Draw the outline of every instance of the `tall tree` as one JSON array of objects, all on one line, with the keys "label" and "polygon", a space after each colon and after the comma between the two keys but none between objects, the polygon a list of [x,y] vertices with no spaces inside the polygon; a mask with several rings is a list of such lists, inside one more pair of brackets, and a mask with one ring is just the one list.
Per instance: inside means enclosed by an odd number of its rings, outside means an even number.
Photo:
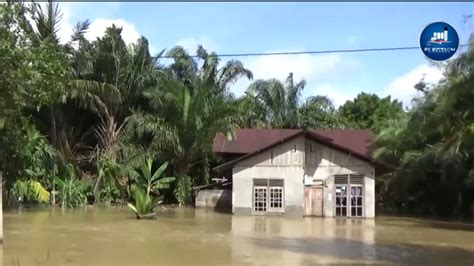
[{"label": "tall tree", "polygon": [[[251,77],[250,72],[242,67],[241,63],[235,61],[225,64],[223,68],[218,68],[218,62],[214,52],[209,55],[200,45],[198,49],[199,60],[195,60],[179,46],[169,51],[168,55],[174,57],[174,62],[166,69],[161,72],[160,83],[159,87],[149,89],[143,94],[148,101],[146,110],[138,110],[128,118],[127,130],[130,137],[141,139],[144,145],[149,145],[158,152],[160,159],[170,161],[177,177],[177,197],[180,203],[188,203],[190,198],[190,187],[193,182],[207,182],[207,173],[202,180],[197,180],[188,176],[192,168],[199,167],[204,168],[204,174],[209,172],[209,157],[213,154],[211,149],[214,137],[218,133],[231,134],[234,126],[231,119],[232,110],[226,101],[227,97],[227,86],[242,76]],[[200,67],[199,63],[200,59],[204,60]]]},{"label": "tall tree", "polygon": [[303,128],[325,128],[334,129],[341,128],[343,125],[340,123],[337,111],[332,101],[328,97],[322,96],[313,96],[309,97],[299,110],[301,118],[300,126]]},{"label": "tall tree", "polygon": [[379,132],[384,121],[397,117],[403,110],[402,103],[397,100],[392,100],[390,96],[382,98],[375,94],[370,94],[362,92],[352,101],[348,101],[343,105],[339,107],[339,115],[343,122],[349,127],[357,129],[370,129],[375,132]]},{"label": "tall tree", "polygon": [[300,115],[299,110],[301,93],[307,83],[303,80],[295,83],[291,72],[284,83],[276,79],[262,80],[257,80],[250,85],[246,92],[249,102],[253,108],[259,112],[257,116],[263,119],[263,123],[268,127],[279,128],[298,128],[300,124]]},{"label": "tall tree", "polygon": [[[33,158],[26,159],[19,156],[29,143],[37,143],[36,139],[42,138],[32,124],[32,120],[28,113],[35,112],[55,104],[63,91],[67,77],[66,57],[53,38],[49,37],[39,38],[41,34],[39,28],[35,30],[26,17],[35,17],[36,13],[35,5],[28,6],[22,3],[9,3],[0,6],[0,55],[2,59],[0,65],[0,71],[2,78],[0,82],[0,136],[2,144],[0,148],[2,169],[7,180],[7,188],[16,179],[22,177],[25,169],[21,169],[22,163],[15,164],[16,158],[25,161],[38,161]],[[23,143],[15,141],[9,138],[18,138],[25,135],[29,139],[23,139]],[[32,153],[23,153],[23,155],[36,156]],[[41,167],[45,167],[44,163]]]},{"label": "tall tree", "polygon": [[455,214],[472,215],[471,205],[474,201],[474,157],[472,153],[474,146],[474,110],[468,102],[474,100],[472,86],[474,79],[472,72],[474,49],[470,49],[448,64],[444,79],[432,89],[424,89],[424,95],[416,100],[415,105],[406,117],[402,117],[396,122],[384,125],[376,140],[377,149],[374,154],[379,159],[387,161],[396,166],[394,173],[387,178],[384,187],[386,203],[394,203],[397,207],[413,205],[416,210],[426,213],[447,216]]}]

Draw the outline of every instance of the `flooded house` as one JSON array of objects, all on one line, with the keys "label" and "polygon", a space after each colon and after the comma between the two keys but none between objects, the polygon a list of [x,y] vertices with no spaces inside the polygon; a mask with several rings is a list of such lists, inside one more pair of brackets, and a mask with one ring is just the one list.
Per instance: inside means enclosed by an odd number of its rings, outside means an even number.
[{"label": "flooded house", "polygon": [[219,177],[221,188],[209,190],[202,189],[197,195],[196,207],[220,204],[228,202],[229,213],[238,214],[263,215],[278,214],[305,216],[374,218],[375,213],[375,178],[377,170],[382,167],[372,159],[370,147],[373,141],[373,134],[366,130],[320,130],[280,129],[238,129],[231,140],[222,135],[216,135],[213,146],[213,152],[223,159],[223,163],[213,169]]}]

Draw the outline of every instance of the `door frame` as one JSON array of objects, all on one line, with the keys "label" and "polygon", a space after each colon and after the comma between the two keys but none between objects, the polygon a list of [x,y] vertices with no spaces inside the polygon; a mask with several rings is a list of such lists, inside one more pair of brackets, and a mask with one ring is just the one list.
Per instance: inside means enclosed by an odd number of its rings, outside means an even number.
[{"label": "door frame", "polygon": [[311,185],[307,186],[304,186],[304,190],[309,189],[321,189],[321,214],[320,216],[314,215],[307,215],[306,212],[306,194],[305,192],[303,196],[305,205],[304,206],[303,216],[306,217],[324,217],[324,203],[325,205],[324,196],[324,186],[322,185]]},{"label": "door frame", "polygon": [[[350,185],[348,184],[334,184],[333,189],[333,194],[332,199],[334,203],[333,206],[334,217],[350,217],[349,213],[350,209],[349,202],[349,197]],[[345,186],[346,188],[346,207],[345,205],[346,211],[346,215],[344,216],[337,216],[337,214],[336,210],[338,206],[337,205],[337,186]]]},{"label": "door frame", "polygon": [[[365,218],[365,192],[364,183],[362,184],[350,184],[348,185],[349,189],[348,198],[348,207],[350,207],[349,211],[348,212],[349,216],[347,217],[356,218]],[[360,187],[362,191],[362,215],[360,216],[352,216],[352,201],[351,199],[352,187]]]},{"label": "door frame", "polygon": [[[333,183],[333,194],[332,199],[334,203],[333,206],[333,217],[348,218],[365,218],[366,216],[366,205],[365,184],[365,177],[364,175],[352,174],[347,174],[348,178],[347,180],[348,180],[347,184],[337,184]],[[347,190],[346,201],[347,202],[346,209],[346,216],[337,216],[336,213],[336,186],[346,186]],[[351,213],[352,209],[351,198],[351,194],[352,190],[351,187],[361,187],[362,189],[362,216],[352,216]],[[350,184],[350,176],[362,176],[362,184]],[[335,175],[334,177],[333,175],[333,181],[334,179]]]}]

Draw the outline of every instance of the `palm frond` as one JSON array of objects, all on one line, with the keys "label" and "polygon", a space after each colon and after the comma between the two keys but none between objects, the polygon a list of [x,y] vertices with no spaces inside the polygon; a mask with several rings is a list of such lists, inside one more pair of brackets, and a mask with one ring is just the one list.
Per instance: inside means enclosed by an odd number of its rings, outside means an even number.
[{"label": "palm frond", "polygon": [[37,35],[39,39],[43,41],[48,38],[53,39],[57,44],[59,41],[57,34],[59,30],[59,25],[62,19],[62,14],[59,8],[58,3],[48,0],[44,8],[39,4],[34,3],[33,6],[35,12],[33,19],[35,21],[35,25],[37,30]]},{"label": "palm frond", "polygon": [[73,29],[73,32],[70,39],[68,43],[70,45],[73,43],[78,41],[84,39],[84,34],[87,33],[88,30],[90,26],[90,22],[87,18],[85,21],[81,21],[77,23]]},{"label": "palm frond", "polygon": [[68,93],[67,98],[72,100],[76,100],[82,108],[84,108],[103,116],[109,116],[114,113],[115,109],[122,101],[122,96],[119,90],[113,85],[106,83],[101,83],[96,81],[90,80],[74,80],[70,82],[70,89]]}]

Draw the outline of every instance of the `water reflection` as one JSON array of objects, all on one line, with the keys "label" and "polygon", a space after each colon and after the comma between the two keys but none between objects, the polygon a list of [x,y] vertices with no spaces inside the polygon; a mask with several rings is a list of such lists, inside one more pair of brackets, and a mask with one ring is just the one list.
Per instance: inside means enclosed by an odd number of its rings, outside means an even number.
[{"label": "water reflection", "polygon": [[188,208],[161,210],[157,220],[137,221],[130,212],[118,209],[99,210],[95,209],[68,211],[26,211],[5,213],[4,251],[0,253],[4,265],[141,265],[149,264],[172,265],[192,264],[209,265],[311,265],[321,263],[409,263],[428,264],[444,262],[455,264],[472,264],[474,260],[474,230],[452,230],[429,225],[421,226],[422,221],[406,219],[375,219],[290,218],[275,216],[235,216]]},{"label": "water reflection", "polygon": [[333,251],[341,250],[344,254],[347,247],[341,247],[339,242],[334,242],[338,239],[356,239],[364,244],[348,248],[359,255],[350,257],[350,261],[358,260],[365,262],[375,259],[374,243],[375,239],[375,220],[347,219],[298,218],[269,217],[235,216],[232,219],[232,233],[234,237],[232,252],[234,261],[240,258],[265,258],[285,264],[292,265],[296,264],[307,265],[315,263],[328,263],[344,261],[344,257]]}]

